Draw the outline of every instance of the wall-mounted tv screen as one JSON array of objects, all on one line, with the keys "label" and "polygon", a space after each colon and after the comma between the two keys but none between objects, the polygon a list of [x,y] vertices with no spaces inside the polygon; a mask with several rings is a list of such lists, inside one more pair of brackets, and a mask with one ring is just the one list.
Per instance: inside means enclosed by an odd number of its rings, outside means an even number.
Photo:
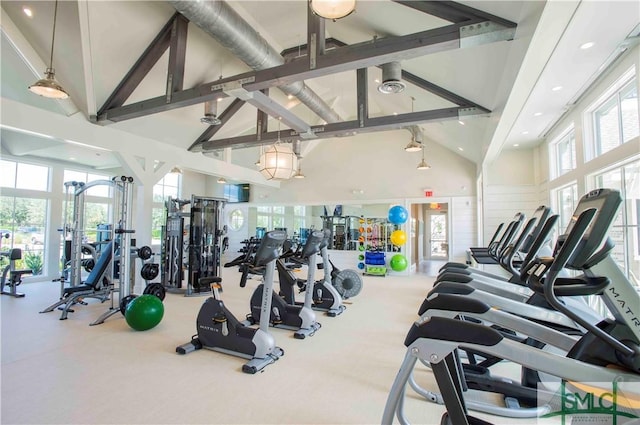
[{"label": "wall-mounted tv screen", "polygon": [[228,201],[230,203],[245,202],[249,202],[250,194],[250,184],[226,184],[224,188],[224,196]]}]

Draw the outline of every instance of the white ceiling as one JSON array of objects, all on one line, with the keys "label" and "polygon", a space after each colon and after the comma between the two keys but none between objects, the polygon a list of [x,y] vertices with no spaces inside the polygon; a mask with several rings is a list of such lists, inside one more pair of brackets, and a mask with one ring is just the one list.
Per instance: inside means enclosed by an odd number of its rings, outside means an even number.
[{"label": "white ceiling", "polygon": [[[550,40],[554,45],[553,55],[542,66],[542,73],[526,79],[527,69],[520,68],[533,37],[545,37],[544,31],[535,31],[546,4],[541,1],[466,1],[461,3],[518,23],[515,40],[437,53],[401,62],[404,69],[493,111],[489,116],[470,117],[462,124],[452,121],[422,124],[427,140],[438,143],[480,165],[491,143],[500,143],[500,148],[529,147],[538,144],[543,133],[567,108],[568,101],[576,95],[638,22],[638,2],[612,2],[584,1],[578,5],[569,22],[556,40]],[[50,52],[53,1],[2,1],[2,96],[68,116],[75,108],[88,117],[101,107],[123,77],[175,11],[169,3],[145,1],[63,1],[59,3],[54,62],[57,78],[70,93],[72,102],[62,103],[37,97],[25,89],[37,78],[28,62],[41,74]],[[403,35],[447,25],[445,21],[387,0],[361,1],[355,13],[341,20],[326,23],[326,35],[349,44],[367,41],[375,37]],[[306,0],[291,1],[233,1],[231,6],[278,51],[306,43]],[[184,88],[247,71],[248,67],[195,25],[189,24]],[[115,128],[187,149],[206,128],[198,122],[203,113],[202,104],[112,124]],[[410,84],[402,94],[382,95],[376,89],[381,70],[369,69],[369,101],[370,117],[410,112],[412,107],[417,111],[447,107],[450,103]],[[356,118],[356,72],[346,72],[305,82],[345,120]],[[62,140],[54,145],[45,139],[45,150],[31,135],[28,143],[23,143],[7,128],[2,129],[2,146],[10,154],[55,157],[68,161],[81,155],[62,149]],[[127,104],[164,94],[168,57],[166,52],[132,95]],[[215,138],[232,137],[255,132],[256,109],[246,104],[217,134]],[[501,140],[495,141],[495,132],[517,81],[530,81],[518,89],[525,99]],[[320,123],[320,118],[295,100],[289,100],[280,90],[270,90],[270,96],[312,125]],[[233,161],[252,168],[256,155],[237,152]],[[586,41],[597,41],[593,48],[585,51],[578,47]],[[233,100],[228,97],[219,103],[218,112],[223,111]],[[31,8],[35,15],[30,19],[21,11],[25,5]],[[20,37],[34,53],[30,55],[19,41]],[[275,121],[271,119],[270,130],[276,130]],[[555,86],[563,86],[561,91],[551,92]],[[532,114],[539,111],[544,115],[534,118]]]}]

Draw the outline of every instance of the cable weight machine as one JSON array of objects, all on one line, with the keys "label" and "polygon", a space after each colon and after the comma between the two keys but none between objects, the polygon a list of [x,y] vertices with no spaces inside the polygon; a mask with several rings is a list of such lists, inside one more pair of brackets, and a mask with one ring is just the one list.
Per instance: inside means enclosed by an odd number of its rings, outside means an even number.
[{"label": "cable weight machine", "polygon": [[[170,198],[165,202],[166,218],[166,224],[163,230],[161,280],[167,292],[176,293],[182,293],[186,296],[210,295],[210,285],[204,281],[201,285],[201,279],[219,276],[223,232],[222,227],[222,221],[225,199],[198,196],[192,195],[191,200],[183,200]],[[182,211],[189,204],[189,212]],[[187,284],[184,288],[185,272]]]}]

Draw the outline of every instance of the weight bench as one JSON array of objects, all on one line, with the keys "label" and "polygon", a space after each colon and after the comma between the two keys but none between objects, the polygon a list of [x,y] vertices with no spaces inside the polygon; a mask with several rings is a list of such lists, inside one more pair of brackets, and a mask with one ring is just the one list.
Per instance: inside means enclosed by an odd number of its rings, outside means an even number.
[{"label": "weight bench", "polygon": [[[3,256],[7,256],[9,260],[9,264],[4,268],[1,279],[1,293],[4,295],[9,295],[18,298],[24,297],[25,293],[20,293],[16,291],[16,287],[22,283],[22,276],[34,273],[31,269],[16,269],[15,267],[16,261],[22,259],[22,250],[18,248],[14,248],[0,254]],[[10,290],[4,290],[7,285]]]},{"label": "weight bench", "polygon": [[111,262],[112,256],[113,241],[111,241],[102,249],[102,253],[86,280],[81,285],[66,287],[63,290],[63,294],[60,300],[39,313],[50,312],[59,307],[61,307],[62,312],[60,320],[66,320],[69,312],[73,312],[70,308],[84,298],[96,298],[101,300],[101,302],[108,300],[113,287],[110,283],[103,285],[103,279]]}]

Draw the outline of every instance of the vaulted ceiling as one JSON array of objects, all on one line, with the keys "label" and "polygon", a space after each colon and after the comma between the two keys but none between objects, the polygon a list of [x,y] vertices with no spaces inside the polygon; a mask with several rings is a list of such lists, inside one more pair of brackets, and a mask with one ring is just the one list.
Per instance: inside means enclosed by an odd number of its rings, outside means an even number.
[{"label": "vaulted ceiling", "polygon": [[[257,157],[257,146],[276,139],[280,116],[283,139],[300,139],[305,155],[305,141],[328,137],[346,137],[355,132],[380,131],[417,125],[428,142],[436,142],[481,165],[492,141],[515,84],[528,75],[522,64],[534,35],[542,14],[546,4],[541,1],[483,1],[447,2],[359,1],[355,13],[335,22],[322,20],[307,12],[307,1],[232,1],[221,5],[237,14],[242,24],[232,23],[240,36],[214,39],[210,34],[221,28],[202,29],[197,22],[201,10],[190,15],[181,2],[121,1],[63,1],[59,3],[54,62],[57,78],[71,96],[71,100],[58,102],[39,98],[25,89],[42,74],[50,52],[53,1],[2,1],[2,96],[64,115],[83,114],[87,119],[174,146],[219,156],[219,148],[233,147],[233,161],[250,168]],[[528,87],[519,87],[525,99],[501,144],[535,145],[546,130],[637,23],[633,24],[634,1],[604,8],[596,2],[567,2],[573,9],[564,26],[550,42],[552,53],[529,79]],[[230,44],[245,42],[243,28],[253,30],[270,49],[285,56],[275,66],[251,67],[230,51]],[[376,89],[382,77],[381,65],[392,60],[400,63],[407,89],[398,94],[382,94]],[[331,114],[327,118],[277,86],[301,80]],[[3,129],[3,148],[15,155],[53,155],[62,149],[36,150],[37,139],[20,145],[7,129]],[[534,129],[526,107],[536,112],[541,101],[549,101],[549,88],[564,85],[556,111],[538,119]],[[200,123],[206,100],[214,100],[224,125],[214,128]],[[576,46],[593,39],[600,40],[587,58],[576,58]],[[315,34],[310,55],[305,48],[311,33]],[[33,10],[33,17],[24,15],[24,6]],[[607,12],[611,19],[597,19]],[[475,36],[460,38],[471,31]]]}]

